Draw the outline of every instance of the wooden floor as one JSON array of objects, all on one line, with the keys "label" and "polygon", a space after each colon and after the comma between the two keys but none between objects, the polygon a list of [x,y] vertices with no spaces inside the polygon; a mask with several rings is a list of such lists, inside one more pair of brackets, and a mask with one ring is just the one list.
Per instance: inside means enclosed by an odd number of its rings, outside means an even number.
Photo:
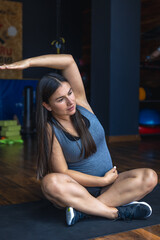
[{"label": "wooden floor", "polygon": [[[35,157],[36,151],[36,142],[34,137],[29,137],[24,139],[24,144],[4,145],[0,144],[0,205],[14,204],[19,203],[39,200],[43,198],[40,187],[40,183],[36,179],[36,161]],[[154,169],[157,173],[159,177],[159,184],[160,182],[160,137],[156,138],[146,138],[141,141],[133,142],[112,143],[108,144],[113,161],[113,162],[117,167],[118,171],[125,171],[131,169],[144,167],[148,167]],[[160,240],[160,225],[157,225],[122,233],[107,236],[98,238],[95,240],[107,240],[105,239],[115,240],[126,239],[124,240],[136,239],[147,240],[151,239],[156,240]]]}]

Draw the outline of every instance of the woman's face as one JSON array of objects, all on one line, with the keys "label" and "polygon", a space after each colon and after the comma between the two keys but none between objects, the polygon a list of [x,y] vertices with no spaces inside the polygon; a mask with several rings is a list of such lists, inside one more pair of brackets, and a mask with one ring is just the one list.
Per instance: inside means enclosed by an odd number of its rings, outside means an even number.
[{"label": "woman's face", "polygon": [[76,111],[76,101],[75,96],[73,92],[69,83],[67,82],[62,82],[61,84],[51,97],[49,98],[49,102],[48,104],[44,103],[43,104],[47,109],[47,110],[51,111],[54,117],[58,117],[69,116],[73,115]]}]

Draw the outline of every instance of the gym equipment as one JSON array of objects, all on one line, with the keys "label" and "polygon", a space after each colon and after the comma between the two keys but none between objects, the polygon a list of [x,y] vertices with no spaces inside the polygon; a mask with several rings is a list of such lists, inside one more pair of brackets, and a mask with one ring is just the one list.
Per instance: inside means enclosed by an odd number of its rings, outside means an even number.
[{"label": "gym equipment", "polygon": [[0,127],[7,127],[12,126],[12,127],[17,125],[17,121],[15,120],[1,120],[0,123]]},{"label": "gym equipment", "polygon": [[25,134],[29,134],[33,132],[33,88],[30,86],[26,86],[24,89],[24,115],[23,124],[22,133]]},{"label": "gym equipment", "polygon": [[62,37],[60,37],[60,33],[61,21],[61,0],[57,0],[56,3],[56,39],[51,42],[51,46],[53,46],[56,50],[56,52],[57,54],[64,53],[65,49],[65,39]]},{"label": "gym equipment", "polygon": [[64,52],[65,44],[65,39],[61,37],[60,37],[57,39],[52,41],[51,45],[55,47],[57,52],[57,54],[63,53]]},{"label": "gym equipment", "polygon": [[160,127],[153,127],[139,126],[139,134],[141,135],[145,135],[149,134],[148,135],[152,134],[156,135],[154,134],[160,134]]},{"label": "gym equipment", "polygon": [[9,139],[0,139],[0,144],[6,144],[11,145],[15,143],[23,143],[23,140],[21,139],[17,140]]},{"label": "gym equipment", "polygon": [[16,142],[20,142],[22,143],[23,141],[20,134],[21,126],[19,125],[17,125],[17,121],[15,120],[3,120],[5,121],[0,121],[0,143],[7,144],[12,144]]},{"label": "gym equipment", "polygon": [[142,101],[146,99],[146,92],[144,88],[142,87],[140,87],[139,90],[139,101]]},{"label": "gym equipment", "polygon": [[140,110],[139,119],[139,124],[143,126],[143,125],[146,126],[156,126],[160,125],[160,111],[155,109],[151,109],[145,108],[146,109],[142,109]]}]

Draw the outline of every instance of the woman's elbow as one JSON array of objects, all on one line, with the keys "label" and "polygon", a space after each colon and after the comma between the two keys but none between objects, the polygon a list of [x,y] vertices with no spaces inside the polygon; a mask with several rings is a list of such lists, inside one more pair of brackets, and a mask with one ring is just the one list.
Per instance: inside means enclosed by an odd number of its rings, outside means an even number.
[{"label": "woman's elbow", "polygon": [[70,54],[66,55],[68,56],[68,61],[69,65],[70,65],[75,62],[73,56]]}]

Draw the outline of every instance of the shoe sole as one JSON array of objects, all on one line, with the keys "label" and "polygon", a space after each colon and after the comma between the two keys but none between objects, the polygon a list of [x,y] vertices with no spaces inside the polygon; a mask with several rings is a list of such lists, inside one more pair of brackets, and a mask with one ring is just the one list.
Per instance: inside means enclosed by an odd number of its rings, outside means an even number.
[{"label": "shoe sole", "polygon": [[74,212],[72,207],[67,207],[66,210],[66,221],[68,226],[72,225],[72,221],[74,217]]},{"label": "shoe sole", "polygon": [[132,201],[134,202],[129,203],[123,206],[125,206],[139,203],[140,204],[146,205],[150,210],[150,213],[144,218],[146,218],[150,217],[152,213],[152,209],[150,205],[148,203],[144,202]]}]

